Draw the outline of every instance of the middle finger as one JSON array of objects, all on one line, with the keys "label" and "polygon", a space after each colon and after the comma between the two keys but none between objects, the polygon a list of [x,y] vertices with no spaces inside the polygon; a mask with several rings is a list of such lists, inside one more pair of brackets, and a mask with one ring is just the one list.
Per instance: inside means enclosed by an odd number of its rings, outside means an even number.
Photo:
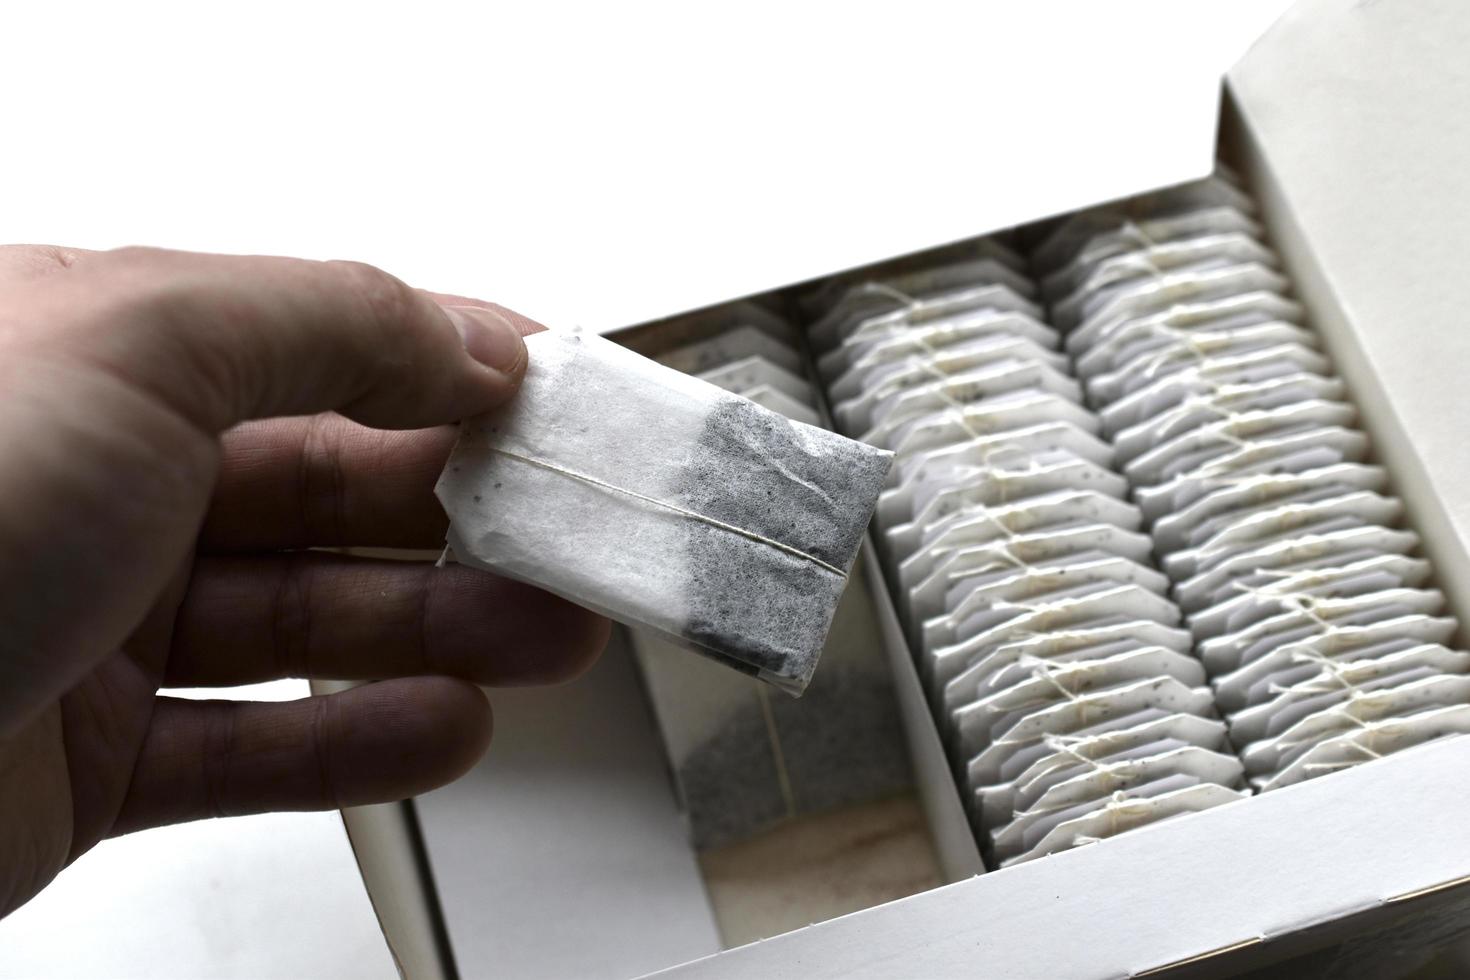
[{"label": "middle finger", "polygon": [[543,684],[569,679],[588,667],[606,643],[609,627],[606,619],[532,586],[461,566],[359,558],[303,551],[291,555],[199,558],[177,618],[165,686],[225,686],[289,677],[354,680],[441,673],[488,685]]}]

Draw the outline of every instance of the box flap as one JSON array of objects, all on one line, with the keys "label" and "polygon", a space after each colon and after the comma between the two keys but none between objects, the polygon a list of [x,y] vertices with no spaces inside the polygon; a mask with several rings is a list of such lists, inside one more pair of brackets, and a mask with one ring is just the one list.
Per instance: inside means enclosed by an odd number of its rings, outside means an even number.
[{"label": "box flap", "polygon": [[1463,265],[1470,250],[1470,129],[1464,109],[1470,102],[1470,22],[1462,0],[1424,0],[1411,6],[1332,0],[1308,0],[1297,5],[1232,72],[1228,82],[1244,131],[1239,142],[1257,156],[1246,167],[1256,176],[1269,226],[1360,410],[1376,449],[1393,475],[1443,586],[1462,623],[1470,608],[1470,455],[1464,446],[1470,427],[1470,332],[1465,326],[1470,287]]},{"label": "box flap", "polygon": [[876,6],[706,5],[416,5],[412,14],[340,4],[255,3],[247,13],[195,4],[116,5],[93,12],[83,33],[63,5],[29,4],[0,41],[0,76],[26,97],[10,108],[8,174],[7,230],[15,238],[102,248],[135,242],[190,248],[356,258],[376,263],[421,286],[491,296],[555,324],[605,328],[639,322],[1203,174],[1210,166],[1219,76],[1282,1],[1076,3]]}]

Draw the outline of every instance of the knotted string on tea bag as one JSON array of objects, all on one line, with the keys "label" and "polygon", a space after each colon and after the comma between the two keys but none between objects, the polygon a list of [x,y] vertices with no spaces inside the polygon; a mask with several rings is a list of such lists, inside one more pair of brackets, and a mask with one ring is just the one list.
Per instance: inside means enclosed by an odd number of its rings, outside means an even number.
[{"label": "knotted string on tea bag", "polygon": [[[1338,721],[1344,722],[1348,726],[1361,726],[1381,719],[1359,717],[1360,712],[1380,710],[1382,705],[1388,702],[1394,691],[1388,690],[1367,692],[1355,687],[1347,699],[1331,706],[1311,716],[1332,723]],[[1279,738],[1276,745],[1284,752],[1307,744],[1314,744],[1331,737],[1342,729],[1342,725],[1333,724],[1318,735],[1308,735],[1290,739]]]},{"label": "knotted string on tea bag", "polygon": [[[1078,776],[1099,777],[1103,783],[1115,782],[1141,771],[1141,760],[1126,759],[1113,762],[1103,762],[1077,752],[1069,745],[1063,743],[1057,747],[1058,753],[1072,758],[1089,771]],[[1066,810],[1078,805],[1078,800],[1064,800],[1045,807],[1034,806],[1026,810],[1012,810],[1012,819],[1028,816],[1037,817]],[[1107,792],[1111,795],[1125,793],[1126,789],[1116,788]],[[1049,736],[1043,736],[1043,743],[1049,747],[1053,744],[1046,740]],[[1077,777],[1069,777],[1065,782]]]},{"label": "knotted string on tea bag", "polygon": [[[1053,664],[1040,658],[1035,658],[1039,664],[1045,665],[1044,669],[1037,670],[1033,675],[1050,683],[1066,702],[1070,703],[1077,713],[1078,727],[1086,727],[1089,720],[1089,711],[1095,709],[1101,711],[1101,706],[1094,705],[1086,696],[1078,694],[1060,682],[1049,668],[1055,668]],[[1042,698],[1035,699],[1010,707],[1008,711],[1018,711],[1028,708],[1054,704],[1056,699]],[[1030,739],[1003,737],[994,741],[995,745],[1008,745],[1023,744]],[[1049,631],[1043,630],[1037,631],[1023,630],[1033,636],[1042,635]]]},{"label": "knotted string on tea bag", "polygon": [[1152,799],[1145,797],[1133,797],[1122,791],[1115,791],[1097,812],[1103,814],[1107,821],[1105,833],[1098,835],[1076,835],[1073,840],[1074,845],[1094,844],[1140,825],[1135,823],[1120,827],[1118,822],[1123,818],[1145,818],[1152,815],[1154,808]]},{"label": "knotted string on tea bag", "polygon": [[1360,730],[1360,734],[1340,743],[1341,747],[1361,752],[1367,758],[1356,760],[1343,760],[1335,762],[1315,763],[1304,763],[1303,770],[1314,772],[1326,772],[1351,767],[1373,759],[1380,759],[1385,756],[1376,749],[1374,744],[1381,734],[1393,734],[1395,729],[1402,725],[1402,719],[1390,719],[1365,722],[1348,713],[1341,716]]}]

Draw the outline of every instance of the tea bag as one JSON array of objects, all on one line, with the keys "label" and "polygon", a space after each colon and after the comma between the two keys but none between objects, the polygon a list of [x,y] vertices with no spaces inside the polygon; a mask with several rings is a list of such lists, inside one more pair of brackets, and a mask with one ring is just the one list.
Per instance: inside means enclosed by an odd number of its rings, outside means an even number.
[{"label": "tea bag", "polygon": [[659,365],[597,336],[553,331],[527,337],[530,362],[522,389],[507,406],[468,422],[435,491],[450,518],[449,545],[458,560],[529,582],[631,625],[644,625],[795,694],[810,678],[890,462],[890,454],[772,413],[745,399]]},{"label": "tea bag", "polygon": [[1220,205],[1152,219],[1128,220],[1112,229],[1092,236],[1083,247],[1066,265],[1042,277],[1042,294],[1050,300],[1071,293],[1101,264],[1111,257],[1169,245],[1174,242],[1234,235],[1258,241],[1263,233],[1259,223],[1245,213],[1227,205]]},{"label": "tea bag", "polygon": [[731,392],[740,393],[761,386],[770,386],[809,407],[816,407],[813,392],[808,381],[787,369],[760,356],[749,356],[711,368],[698,375],[701,379]]},{"label": "tea bag", "polygon": [[800,375],[803,371],[801,356],[795,347],[754,325],[745,325],[661,354],[655,360],[676,371],[691,374],[698,374],[744,358],[755,357],[776,365],[790,373]]},{"label": "tea bag", "polygon": [[1083,843],[1105,839],[1127,830],[1246,798],[1249,791],[1232,789],[1212,783],[1201,783],[1180,788],[1157,786],[1152,794],[1133,797],[1123,793],[1109,798],[1105,804],[1072,819],[1057,824],[1039,841],[1022,853],[1001,862],[1003,868]]}]

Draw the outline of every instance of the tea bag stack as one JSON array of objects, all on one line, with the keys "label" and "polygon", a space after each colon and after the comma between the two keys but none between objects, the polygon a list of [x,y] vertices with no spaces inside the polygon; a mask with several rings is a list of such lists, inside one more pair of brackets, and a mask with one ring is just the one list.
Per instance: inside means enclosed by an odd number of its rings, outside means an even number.
[{"label": "tea bag stack", "polygon": [[1210,180],[1065,219],[1034,253],[1053,322],[1066,332],[1066,345],[1151,535],[1252,785],[1266,791],[1470,728],[1470,655],[1445,647],[1456,628],[1424,560],[1413,556],[1419,540],[1400,526],[1403,506],[1387,492],[1385,472],[1368,461],[1369,447],[1340,379],[1336,379],[1253,216],[1252,203],[1224,170]]},{"label": "tea bag stack", "polygon": [[818,411],[814,388],[806,377],[796,329],[774,313],[748,302],[725,307],[722,318],[707,314],[701,320],[718,325],[714,334],[654,356],[658,362],[743,396],[771,410],[808,425],[826,427]]},{"label": "tea bag stack", "polygon": [[[880,633],[868,594],[860,585],[848,585],[838,605],[821,656],[821,666],[798,701],[770,691],[769,686],[687,653],[653,631],[633,630],[630,635],[694,843],[700,849],[742,841],[790,818],[835,807],[880,799],[905,791],[912,782],[888,666],[880,644]],[[661,325],[660,333],[677,345],[654,355],[654,359],[757,402],[798,422],[825,427],[793,326],[769,310],[744,301]],[[856,565],[849,580],[862,578]]]},{"label": "tea bag stack", "polygon": [[838,425],[845,433],[897,453],[875,517],[889,578],[954,764],[971,791],[973,819],[994,859],[1005,865],[1241,797],[1242,765],[1226,748],[1225,731],[1176,606],[1166,596],[1169,579],[1149,564],[1151,544],[1123,478],[1110,468],[1113,454],[1062,353],[1058,331],[1042,322],[1036,287],[1013,252],[993,241],[971,245],[971,253],[932,268],[898,270],[827,293],[828,310],[809,331]]}]

